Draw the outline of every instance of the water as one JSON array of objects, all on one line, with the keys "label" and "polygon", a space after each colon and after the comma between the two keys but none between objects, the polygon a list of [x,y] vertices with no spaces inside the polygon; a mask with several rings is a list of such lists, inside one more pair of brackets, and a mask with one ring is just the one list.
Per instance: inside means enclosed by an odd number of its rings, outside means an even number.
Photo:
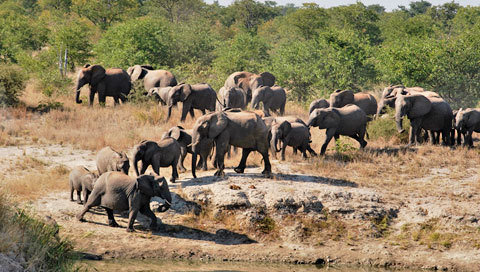
[{"label": "water", "polygon": [[391,270],[372,268],[346,267],[339,266],[321,267],[313,265],[299,265],[277,264],[249,263],[224,262],[224,263],[215,262],[211,263],[180,261],[148,260],[103,260],[101,261],[83,261],[80,266],[88,271],[113,271],[117,272],[126,271],[151,271],[174,272],[262,272],[299,272],[314,271],[323,272],[327,271],[342,272],[385,272]]}]

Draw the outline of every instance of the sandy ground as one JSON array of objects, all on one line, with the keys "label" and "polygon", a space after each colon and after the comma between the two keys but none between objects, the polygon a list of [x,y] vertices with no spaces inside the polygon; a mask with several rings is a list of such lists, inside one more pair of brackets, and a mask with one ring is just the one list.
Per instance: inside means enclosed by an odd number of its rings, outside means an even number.
[{"label": "sandy ground", "polygon": [[[446,250],[433,250],[423,246],[411,247],[407,250],[387,240],[377,238],[343,241],[328,240],[320,244],[300,242],[294,234],[284,233],[289,231],[296,232],[294,227],[285,226],[280,239],[265,239],[252,233],[228,230],[221,224],[203,228],[186,226],[184,219],[190,215],[179,206],[157,216],[165,226],[162,230],[154,232],[147,230],[148,220],[139,214],[135,233],[126,233],[127,218],[119,214],[115,214],[120,228],[107,227],[105,211],[97,209],[86,215],[87,223],[79,223],[74,216],[82,209],[81,205],[69,201],[69,191],[49,193],[32,204],[32,208],[39,214],[52,216],[62,228],[60,234],[73,240],[78,251],[94,254],[106,258],[156,258],[178,260],[217,261],[247,261],[299,263],[310,263],[321,262],[354,265],[366,265],[402,268],[446,269],[455,271],[480,271],[480,250],[459,245]],[[391,224],[394,231],[406,223],[424,222],[430,218],[445,218],[445,222],[476,226],[480,201],[479,196],[470,194],[463,189],[460,182],[453,183],[444,188],[459,196],[459,201],[452,203],[452,199],[435,197],[428,198],[416,196],[415,192],[407,192],[401,197],[369,188],[359,188],[354,182],[335,180],[314,176],[291,173],[288,164],[277,164],[273,161],[275,179],[262,179],[259,175],[261,168],[249,168],[244,175],[238,175],[228,168],[226,178],[219,180],[211,178],[213,171],[199,172],[200,179],[192,181],[190,172],[181,174],[179,182],[169,185],[176,199],[200,201],[197,192],[210,192],[210,200],[216,208],[224,205],[223,200],[228,199],[229,186],[235,184],[242,188],[229,193],[236,196],[241,193],[243,201],[248,201],[247,209],[265,204],[268,210],[276,209],[280,212],[285,212],[273,203],[279,199],[287,203],[290,195],[294,204],[298,199],[298,195],[315,196],[323,206],[328,206],[331,212],[336,212],[349,222],[364,222],[358,225],[367,226],[361,216],[370,212],[395,210],[395,216]],[[8,173],[8,169],[26,155],[49,163],[48,167],[63,165],[70,168],[76,165],[83,165],[95,170],[95,154],[89,151],[75,149],[70,146],[38,144],[0,148],[0,159],[5,162],[0,168],[5,178],[16,173]],[[433,169],[430,177],[424,178],[421,182],[441,177],[443,169]]]}]

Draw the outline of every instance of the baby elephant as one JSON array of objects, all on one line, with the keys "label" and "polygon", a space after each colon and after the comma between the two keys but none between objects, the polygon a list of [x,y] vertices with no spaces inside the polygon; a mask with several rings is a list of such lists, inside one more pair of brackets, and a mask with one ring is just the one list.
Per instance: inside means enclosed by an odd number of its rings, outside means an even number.
[{"label": "baby elephant", "polygon": [[[85,204],[86,203],[91,192],[93,188],[94,184],[98,177],[98,175],[89,171],[88,169],[82,166],[76,166],[70,173],[69,177],[70,189],[70,200],[74,202],[73,195],[75,190],[77,193],[77,203],[82,205],[82,198],[83,198]],[[83,193],[83,197],[81,198],[81,192]]]},{"label": "baby elephant", "polygon": [[148,175],[144,175],[134,178],[120,172],[108,172],[101,175],[98,179],[94,187],[90,197],[86,203],[82,212],[76,216],[79,221],[84,222],[84,215],[91,208],[97,206],[103,207],[107,213],[109,226],[114,227],[119,226],[115,220],[113,214],[113,210],[118,211],[129,211],[129,219],[127,232],[134,232],[133,225],[138,212],[139,212],[151,219],[150,229],[157,230],[157,218],[150,208],[150,198],[157,196],[165,200],[165,204],[159,207],[159,212],[165,212],[171,207],[172,198],[166,181],[163,177]]},{"label": "baby elephant", "polygon": [[306,151],[308,150],[312,156],[316,156],[315,151],[310,147],[311,137],[308,127],[303,123],[297,122],[291,122],[285,120],[280,123],[273,122],[271,129],[271,140],[270,145],[273,154],[281,151],[278,147],[278,143],[281,142],[282,143],[281,152],[282,160],[285,160],[285,150],[287,146],[291,146],[295,149],[301,150],[304,158],[307,158]]},{"label": "baby elephant", "polygon": [[356,140],[360,143],[361,148],[365,147],[367,143],[364,139],[368,117],[365,112],[357,106],[352,104],[350,104],[340,108],[329,108],[315,109],[310,115],[308,123],[307,122],[308,127],[319,127],[319,129],[326,129],[326,139],[321,148],[321,154],[322,156],[325,152],[328,145],[333,136],[337,140],[340,135],[344,135],[349,136]]},{"label": "baby elephant", "polygon": [[[178,177],[177,165],[181,154],[181,148],[179,143],[172,137],[167,137],[158,142],[144,140],[133,148],[133,158],[134,168],[137,175],[144,174],[149,165],[151,165],[154,171],[158,176],[160,173],[160,167],[172,167],[172,176],[170,180],[171,182],[175,182]],[[138,163],[141,159],[142,163],[142,167],[140,173],[138,169]]]},{"label": "baby elephant", "polygon": [[107,146],[102,149],[97,153],[96,162],[98,171],[100,175],[108,171],[121,171],[127,175],[130,167],[129,160],[127,156],[124,152],[118,152],[112,149],[111,147]]}]

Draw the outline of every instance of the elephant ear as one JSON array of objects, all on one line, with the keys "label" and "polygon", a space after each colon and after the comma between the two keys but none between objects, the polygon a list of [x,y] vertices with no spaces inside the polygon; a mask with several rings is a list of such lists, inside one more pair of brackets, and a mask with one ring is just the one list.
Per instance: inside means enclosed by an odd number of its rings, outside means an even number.
[{"label": "elephant ear", "polygon": [[91,66],[89,63],[86,63],[83,67],[83,68],[87,68]]},{"label": "elephant ear", "polygon": [[211,138],[215,138],[227,127],[228,123],[228,119],[224,112],[218,112],[214,114],[213,113],[208,123],[208,137]]},{"label": "elephant ear", "polygon": [[169,132],[170,137],[171,137],[178,141],[180,137],[181,133],[180,128],[178,127],[172,127]]},{"label": "elephant ear", "polygon": [[321,123],[327,128],[331,127],[335,127],[339,124],[340,120],[338,119],[340,119],[336,109],[328,108],[324,113],[322,117]]},{"label": "elephant ear", "polygon": [[292,128],[290,122],[286,121],[284,121],[280,124],[280,128],[281,126],[283,136],[286,137],[290,132]]},{"label": "elephant ear", "polygon": [[233,77],[234,84],[237,86],[239,86],[239,83],[240,79],[245,78],[245,73],[239,73]]},{"label": "elephant ear", "polygon": [[264,101],[268,101],[268,100],[272,99],[273,95],[274,95],[273,91],[270,87],[266,87],[268,88],[265,88],[264,93]]},{"label": "elephant ear", "polygon": [[272,87],[275,83],[276,79],[274,75],[268,72],[264,72],[259,75],[261,76],[263,81],[263,85]]},{"label": "elephant ear", "polygon": [[143,194],[144,194],[148,196],[154,196],[154,182],[156,182],[158,181],[155,181],[154,176],[148,175],[142,175],[136,179],[137,187],[138,185],[138,190]]},{"label": "elephant ear", "polygon": [[185,101],[188,98],[192,91],[191,86],[190,84],[184,84],[181,89],[181,92],[180,97],[181,101]]},{"label": "elephant ear", "polygon": [[147,70],[142,68],[143,67],[139,65],[135,65],[131,74],[131,80],[132,82],[137,80],[139,79],[143,79],[148,72]]},{"label": "elephant ear", "polygon": [[154,68],[150,65],[141,65],[142,68],[148,70],[154,70]]},{"label": "elephant ear", "polygon": [[102,81],[106,74],[106,71],[102,66],[98,65],[94,65],[89,67],[90,71],[91,70],[92,75],[90,84],[91,86],[95,86],[99,84]]}]

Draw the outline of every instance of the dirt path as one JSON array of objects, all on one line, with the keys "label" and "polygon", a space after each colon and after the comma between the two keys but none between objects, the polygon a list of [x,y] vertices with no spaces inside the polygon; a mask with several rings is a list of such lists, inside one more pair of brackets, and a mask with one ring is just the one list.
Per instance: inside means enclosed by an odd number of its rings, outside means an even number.
[{"label": "dirt path", "polygon": [[[106,215],[102,209],[97,209],[86,215],[87,223],[79,223],[74,216],[81,210],[81,206],[69,200],[69,193],[65,191],[52,193],[41,198],[32,205],[39,214],[52,216],[61,227],[61,233],[74,241],[77,250],[94,254],[107,258],[158,258],[209,261],[216,260],[303,263],[324,262],[328,263],[396,267],[432,268],[467,271],[478,271],[480,267],[480,250],[459,243],[449,248],[432,248],[428,245],[403,245],[401,240],[370,236],[379,225],[372,223],[372,218],[390,218],[389,227],[390,238],[404,233],[405,226],[441,219],[440,223],[451,224],[452,233],[456,226],[476,226],[480,201],[477,195],[469,195],[458,182],[449,184],[452,194],[457,195],[459,200],[454,204],[450,198],[416,196],[415,192],[406,192],[401,196],[371,188],[360,187],[355,181],[341,180],[292,173],[288,164],[273,162],[275,178],[266,180],[260,176],[261,168],[248,168],[245,174],[239,175],[228,169],[226,177],[222,179],[211,178],[213,171],[199,172],[200,179],[192,180],[190,173],[181,174],[179,183],[170,185],[174,198],[174,206],[168,212],[156,215],[166,228],[154,233],[147,229],[148,219],[139,215],[135,233],[126,233],[127,218],[116,214],[120,229],[106,226]],[[7,162],[0,169],[4,173],[27,156],[43,161],[50,167],[63,165],[69,168],[76,165],[84,165],[95,170],[94,157],[92,152],[59,145],[24,145],[26,146],[0,148],[0,159]],[[327,212],[342,222],[340,226],[351,225],[353,229],[358,227],[359,238],[344,236],[339,240],[332,238],[322,241],[305,238],[304,220],[321,220],[334,224],[326,216]],[[263,222],[270,217],[277,225],[270,235],[264,235],[251,231],[253,222]],[[204,209],[210,208],[211,217],[195,217],[196,209]],[[430,179],[441,178],[442,171],[432,170]],[[322,237],[327,237],[332,229],[331,224],[329,229],[325,229]],[[18,170],[4,175],[16,175],[26,170]],[[429,182],[427,178],[420,182]]]}]

